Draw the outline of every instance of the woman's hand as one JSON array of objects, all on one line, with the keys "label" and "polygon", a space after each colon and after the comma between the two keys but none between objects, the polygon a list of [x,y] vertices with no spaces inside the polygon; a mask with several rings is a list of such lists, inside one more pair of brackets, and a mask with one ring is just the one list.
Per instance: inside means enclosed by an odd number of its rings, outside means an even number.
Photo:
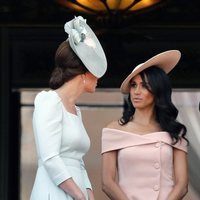
[{"label": "woman's hand", "polygon": [[89,200],[95,200],[93,191],[92,190],[88,188],[87,191]]},{"label": "woman's hand", "polygon": [[60,188],[62,189],[76,200],[87,200],[84,194],[78,186],[74,181],[72,178],[70,178],[66,180],[59,185]]},{"label": "woman's hand", "polygon": [[76,200],[86,200],[86,198],[83,193],[81,195],[81,193],[76,197],[73,198]]}]

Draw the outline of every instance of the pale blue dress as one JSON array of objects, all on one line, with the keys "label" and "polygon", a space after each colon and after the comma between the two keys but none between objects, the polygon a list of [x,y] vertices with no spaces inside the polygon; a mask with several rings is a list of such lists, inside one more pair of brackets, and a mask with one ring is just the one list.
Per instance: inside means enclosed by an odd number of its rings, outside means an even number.
[{"label": "pale blue dress", "polygon": [[59,184],[72,177],[73,179],[83,192],[88,199],[86,188],[91,188],[91,184],[84,166],[83,157],[89,149],[90,145],[90,140],[82,122],[80,109],[76,106],[77,115],[71,113],[66,110],[60,98],[56,92],[52,90],[47,91],[43,91],[37,94],[34,102],[33,125],[36,146],[38,157],[38,167],[35,180],[30,199],[33,200],[72,200],[72,197],[59,188]]}]

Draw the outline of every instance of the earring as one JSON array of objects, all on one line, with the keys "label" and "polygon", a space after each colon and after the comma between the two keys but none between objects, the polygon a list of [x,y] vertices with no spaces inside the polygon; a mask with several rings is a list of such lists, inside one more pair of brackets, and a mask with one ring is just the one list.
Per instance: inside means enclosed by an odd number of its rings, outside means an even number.
[{"label": "earring", "polygon": [[85,78],[84,80],[83,78],[83,84],[87,83],[86,82]]}]

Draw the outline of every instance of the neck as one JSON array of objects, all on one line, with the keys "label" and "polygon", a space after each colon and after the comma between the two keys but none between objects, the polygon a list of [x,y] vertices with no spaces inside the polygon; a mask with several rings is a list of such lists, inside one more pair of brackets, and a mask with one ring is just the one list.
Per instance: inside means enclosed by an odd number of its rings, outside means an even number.
[{"label": "neck", "polygon": [[136,109],[134,114],[133,121],[140,124],[146,125],[151,124],[156,122],[156,119],[154,110],[152,108],[150,109],[140,110]]},{"label": "neck", "polygon": [[62,100],[62,101],[66,106],[66,107],[70,106],[75,106],[75,104],[80,95],[83,93],[83,87],[81,87],[82,80],[78,76],[76,77],[62,85],[61,87],[56,90],[56,91]]}]

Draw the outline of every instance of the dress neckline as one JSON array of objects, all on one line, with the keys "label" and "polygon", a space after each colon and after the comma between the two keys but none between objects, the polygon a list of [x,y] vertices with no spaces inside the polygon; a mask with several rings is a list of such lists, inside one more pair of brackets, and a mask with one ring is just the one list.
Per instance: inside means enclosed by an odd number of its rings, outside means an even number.
[{"label": "dress neckline", "polygon": [[75,105],[76,113],[76,114],[73,113],[68,111],[65,107],[60,96],[59,95],[55,90],[50,90],[50,92],[52,92],[58,97],[65,112],[71,115],[71,116],[78,117],[79,108]]},{"label": "dress neckline", "polygon": [[150,135],[159,134],[167,133],[168,135],[168,132],[164,131],[159,131],[151,132],[143,134],[138,134],[133,132],[122,130],[117,129],[113,128],[103,128],[103,130],[108,129],[108,130],[112,130],[117,132],[121,132],[133,135],[140,136],[141,137]]}]

